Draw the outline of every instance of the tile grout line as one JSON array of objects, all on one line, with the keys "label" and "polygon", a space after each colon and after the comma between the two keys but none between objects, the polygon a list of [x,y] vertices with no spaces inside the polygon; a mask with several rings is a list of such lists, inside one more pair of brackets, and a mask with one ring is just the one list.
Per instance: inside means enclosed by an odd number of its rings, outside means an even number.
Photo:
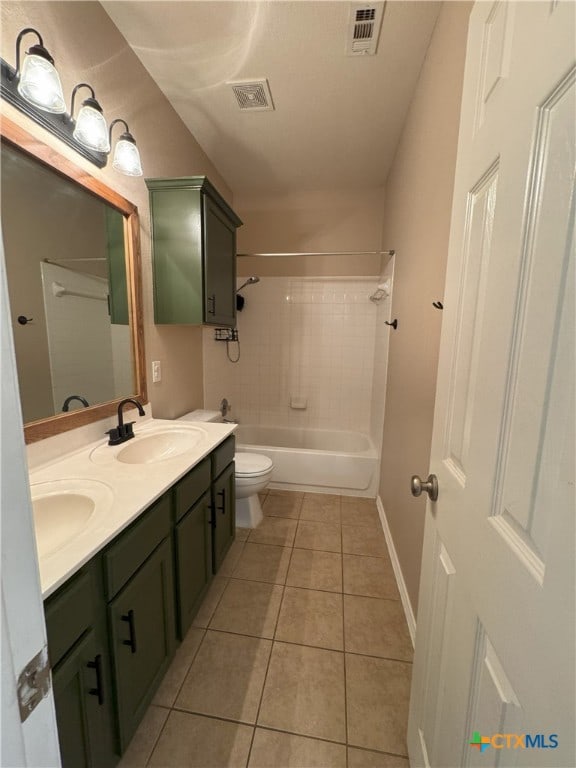
[{"label": "tile grout line", "polygon": [[[272,656],[274,648],[275,638],[282,608],[286,586],[286,582],[294,549],[294,544],[296,537],[296,531],[292,542],[291,551],[285,578],[282,587],[282,595],[273,632],[267,664],[262,687],[251,740],[246,763],[247,768],[250,761],[257,728],[265,689]],[[299,515],[300,515],[303,500],[302,496],[299,507]],[[298,526],[295,527],[297,532]]]},{"label": "tile grout line", "polygon": [[[345,616],[344,593],[344,552],[343,529],[341,523],[340,527],[341,543],[341,548],[342,552],[341,559],[342,593],[341,592],[342,610],[342,626],[343,652],[344,690],[344,706],[345,736],[346,744],[345,751],[345,762],[346,768],[348,768],[348,743],[349,739],[348,726],[347,686],[346,644],[346,627]],[[342,502],[340,498],[340,518],[342,522]]]}]

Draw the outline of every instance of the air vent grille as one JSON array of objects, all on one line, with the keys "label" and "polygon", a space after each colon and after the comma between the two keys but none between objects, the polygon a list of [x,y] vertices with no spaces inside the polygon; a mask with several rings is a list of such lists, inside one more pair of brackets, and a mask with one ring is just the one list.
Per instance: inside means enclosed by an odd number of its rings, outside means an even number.
[{"label": "air vent grille", "polygon": [[266,79],[261,80],[241,81],[231,82],[227,84],[231,86],[237,101],[238,105],[241,110],[261,111],[273,111],[274,107],[268,83]]},{"label": "air vent grille", "polygon": [[352,4],[350,11],[350,20],[347,41],[347,55],[374,55],[377,50],[378,40],[382,22],[384,7],[385,3],[379,2],[367,4]]}]

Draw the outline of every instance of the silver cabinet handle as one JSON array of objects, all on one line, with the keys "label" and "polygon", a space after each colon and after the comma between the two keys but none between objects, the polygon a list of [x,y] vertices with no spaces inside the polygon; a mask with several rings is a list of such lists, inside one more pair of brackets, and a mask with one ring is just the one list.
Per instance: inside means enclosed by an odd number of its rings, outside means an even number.
[{"label": "silver cabinet handle", "polygon": [[417,475],[412,476],[411,481],[411,492],[413,496],[418,497],[424,492],[428,493],[428,495],[431,501],[436,501],[438,498],[438,481],[436,475],[430,473],[425,482]]}]

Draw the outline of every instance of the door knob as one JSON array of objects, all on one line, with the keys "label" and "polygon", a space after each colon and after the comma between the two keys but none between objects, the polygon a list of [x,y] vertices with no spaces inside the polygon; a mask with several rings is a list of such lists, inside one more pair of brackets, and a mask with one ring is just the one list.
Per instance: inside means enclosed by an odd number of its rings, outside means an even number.
[{"label": "door knob", "polygon": [[417,475],[412,476],[411,481],[411,492],[413,496],[418,497],[424,492],[428,493],[430,500],[435,502],[438,498],[438,481],[436,475],[430,473],[425,482]]}]

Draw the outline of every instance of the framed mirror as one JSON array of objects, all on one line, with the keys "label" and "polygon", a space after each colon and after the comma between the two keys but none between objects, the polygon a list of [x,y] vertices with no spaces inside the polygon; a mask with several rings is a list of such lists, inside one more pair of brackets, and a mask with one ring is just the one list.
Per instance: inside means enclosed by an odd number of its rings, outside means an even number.
[{"label": "framed mirror", "polygon": [[147,403],[143,333],[138,214],[135,206],[4,116],[1,123],[2,231],[15,348],[26,441],[31,442],[113,415],[120,400],[130,396]]}]

